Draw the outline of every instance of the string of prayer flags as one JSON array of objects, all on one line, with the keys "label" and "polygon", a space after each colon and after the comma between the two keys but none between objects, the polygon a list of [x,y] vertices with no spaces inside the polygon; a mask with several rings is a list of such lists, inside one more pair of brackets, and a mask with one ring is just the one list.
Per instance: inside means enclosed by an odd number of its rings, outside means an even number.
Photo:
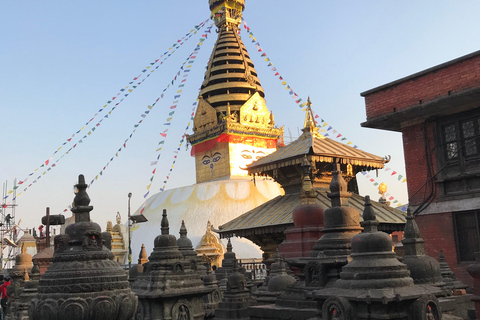
[{"label": "string of prayer flags", "polygon": [[[41,166],[32,171],[29,175],[30,176],[41,167],[51,164],[54,157],[67,143],[71,142],[73,138],[87,127],[96,117],[99,114],[109,105],[113,105],[109,112],[85,135],[71,148],[52,164],[48,171],[53,167],[66,155],[80,143],[82,143],[84,139],[91,135],[104,119],[108,117],[117,106],[131,93],[149,77],[151,73],[158,69],[161,64],[175,51],[172,46],[169,50],[165,51],[165,53],[153,62],[149,63],[150,65],[142,69],[142,73],[134,78],[125,87],[121,88],[117,94],[107,101],[107,103],[100,108],[97,113],[78,130],[61,145],[48,159],[43,162]],[[198,29],[193,29],[183,37],[176,42],[180,42],[180,46],[184,44],[193,34],[196,34]],[[153,66],[159,62],[162,57],[164,57],[163,61],[153,69],[139,82],[135,82]],[[129,93],[125,94],[114,104],[113,103],[119,96],[127,90],[127,88]],[[35,183],[36,183],[39,178],[22,190],[25,192]],[[201,29],[208,21],[208,19],[198,25]],[[26,179],[21,180],[26,182]]]},{"label": "string of prayer flags", "polygon": [[[180,83],[177,88],[178,89],[176,93],[180,93],[174,96],[174,101],[172,102],[172,106],[169,107],[172,111],[168,113],[168,117],[169,116],[163,126],[170,126],[172,120],[177,108],[178,100],[181,96],[182,90],[178,88],[184,87],[190,71],[196,58],[196,55],[204,42],[208,37],[207,33],[210,33],[210,29],[214,26],[212,25],[206,28],[207,32],[204,33],[197,44],[197,46],[194,50],[182,65],[181,70],[183,70],[183,79]],[[168,132],[168,128],[159,134],[163,139],[157,143],[157,149],[155,150],[158,154],[156,160],[160,159],[161,154],[160,151],[164,148],[159,145],[164,145]],[[147,187],[147,192],[142,196],[146,199],[150,192],[151,185],[155,177],[156,167],[149,181],[151,182]],[[193,113],[197,103],[195,101],[194,106]],[[181,74],[180,72],[176,75],[178,76]],[[159,163],[155,162],[155,166]],[[189,64],[185,66],[186,62]]]},{"label": "string of prayer flags", "polygon": [[194,102],[190,119],[184,131],[185,131],[181,138],[180,143],[179,141],[179,146],[174,152],[173,162],[168,174],[167,173],[166,179],[164,182],[164,184],[160,190],[162,192],[165,190],[167,182],[169,181],[170,176],[173,171],[178,155],[179,152],[185,140],[186,135],[191,124],[194,118],[195,109],[197,105],[197,102],[198,101]]}]

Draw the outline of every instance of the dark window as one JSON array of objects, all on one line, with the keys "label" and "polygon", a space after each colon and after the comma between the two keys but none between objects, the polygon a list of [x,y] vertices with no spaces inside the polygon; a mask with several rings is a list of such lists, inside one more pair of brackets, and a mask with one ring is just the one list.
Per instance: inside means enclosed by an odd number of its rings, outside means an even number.
[{"label": "dark window", "polygon": [[475,261],[474,252],[480,251],[479,240],[480,231],[479,227],[480,223],[480,211],[474,211],[458,212],[453,214],[454,219],[456,243],[458,260],[460,262],[466,262]]},{"label": "dark window", "polygon": [[442,185],[443,195],[451,195],[472,192],[480,192],[480,109],[477,109],[472,112],[465,113],[448,117],[439,121],[439,131],[438,165],[439,174],[438,178]]}]

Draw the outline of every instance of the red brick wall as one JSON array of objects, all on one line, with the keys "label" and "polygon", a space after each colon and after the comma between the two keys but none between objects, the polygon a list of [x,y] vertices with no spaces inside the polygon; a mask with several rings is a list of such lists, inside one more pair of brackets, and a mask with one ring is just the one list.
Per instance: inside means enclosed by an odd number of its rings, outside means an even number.
[{"label": "red brick wall", "polygon": [[[430,192],[430,184],[425,184],[429,178],[427,173],[428,171],[426,159],[424,137],[424,124],[420,123],[409,127],[403,128],[402,133],[407,181],[409,200],[409,204],[414,205],[419,205],[427,194]],[[430,159],[433,169],[433,174],[437,173],[437,165],[435,157],[434,128],[434,124],[428,124],[426,127],[427,133],[426,137],[427,141],[427,150],[429,150]],[[437,190],[437,196],[439,193],[438,186],[436,186]]]},{"label": "red brick wall", "polygon": [[453,226],[452,213],[435,213],[437,214],[418,215],[414,218],[420,228],[421,235],[425,242],[425,253],[430,256],[438,260],[440,249],[443,249],[447,262],[459,280],[473,288],[473,278],[465,271],[469,264],[458,264]]},{"label": "red brick wall", "polygon": [[366,107],[367,120],[395,112],[394,107],[397,112],[413,106],[418,106],[420,99],[424,103],[442,96],[447,96],[449,91],[453,93],[480,86],[480,56],[476,56],[443,68],[400,83],[382,90],[366,95],[365,99]]}]

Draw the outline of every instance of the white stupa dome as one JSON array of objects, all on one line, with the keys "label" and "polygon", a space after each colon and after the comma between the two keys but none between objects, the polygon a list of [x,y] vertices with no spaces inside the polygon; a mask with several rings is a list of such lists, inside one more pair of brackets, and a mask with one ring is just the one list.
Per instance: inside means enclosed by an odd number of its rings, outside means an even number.
[{"label": "white stupa dome", "polygon": [[[272,180],[256,179],[255,183],[251,178],[247,179],[234,179],[211,181],[164,191],[154,195],[147,200],[143,215],[147,218],[148,222],[136,224],[132,229],[132,239],[131,243],[133,264],[135,262],[143,243],[148,254],[152,253],[154,238],[161,233],[160,227],[163,209],[166,209],[170,228],[170,233],[178,238],[182,220],[184,220],[188,233],[186,237],[190,238],[194,247],[198,244],[205,231],[209,220],[215,229],[221,225],[260,205],[284,193],[279,184]],[[262,252],[253,242],[242,238],[232,238],[233,249],[238,258],[246,258],[261,257]],[[134,214],[140,214],[141,207]]]}]

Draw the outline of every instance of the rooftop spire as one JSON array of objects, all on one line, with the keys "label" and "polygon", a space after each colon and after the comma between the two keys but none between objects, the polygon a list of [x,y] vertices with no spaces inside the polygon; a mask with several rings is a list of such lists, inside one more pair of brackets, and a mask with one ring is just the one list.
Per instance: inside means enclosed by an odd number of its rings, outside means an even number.
[{"label": "rooftop spire", "polygon": [[319,134],[319,130],[316,126],[312,109],[311,108],[312,103],[311,102],[310,97],[308,97],[308,99],[306,103],[306,109],[304,109],[306,112],[304,124],[304,128],[301,130],[305,133],[309,132],[317,137],[324,137]]}]

